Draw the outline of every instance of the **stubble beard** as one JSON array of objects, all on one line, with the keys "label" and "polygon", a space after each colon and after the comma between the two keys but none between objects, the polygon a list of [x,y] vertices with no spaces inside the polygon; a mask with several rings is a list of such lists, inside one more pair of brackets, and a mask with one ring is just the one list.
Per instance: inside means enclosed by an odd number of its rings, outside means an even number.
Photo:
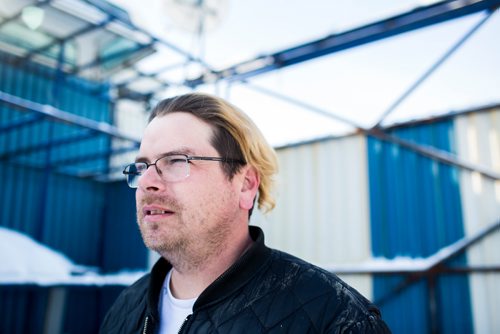
[{"label": "stubble beard", "polygon": [[[196,213],[188,212],[179,204],[174,200],[150,196],[142,200],[140,205],[138,205],[137,216],[139,226],[143,240],[147,248],[158,253],[168,261],[179,271],[189,271],[201,268],[206,261],[217,257],[223,250],[226,246],[226,242],[231,231],[231,223],[229,217],[224,216],[214,217],[197,217]],[[142,207],[152,203],[167,207],[175,212],[175,218],[168,222],[168,228],[161,222],[145,223],[142,211]],[[200,230],[195,234],[186,224],[196,224]],[[218,221],[215,225],[207,223],[214,218]]]},{"label": "stubble beard", "polygon": [[[158,253],[163,256],[175,251],[180,251],[186,247],[186,242],[180,233],[183,227],[178,224],[183,222],[179,220],[178,216],[182,213],[182,208],[176,201],[158,196],[149,196],[142,199],[140,203],[137,206],[137,219],[142,238],[147,248]],[[143,206],[154,204],[163,206],[175,212],[175,221],[165,222],[145,222],[142,208]],[[174,216],[169,219],[174,221]],[[171,226],[164,226],[167,224]]]}]

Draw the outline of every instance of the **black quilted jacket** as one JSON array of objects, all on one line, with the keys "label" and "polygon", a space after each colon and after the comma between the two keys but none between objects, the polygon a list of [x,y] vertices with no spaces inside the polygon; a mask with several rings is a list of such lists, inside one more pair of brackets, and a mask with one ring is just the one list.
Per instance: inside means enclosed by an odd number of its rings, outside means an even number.
[{"label": "black quilted jacket", "polygon": [[[255,242],[251,249],[202,293],[194,304],[193,312],[183,324],[180,333],[391,333],[381,318],[378,309],[355,290],[334,275],[288,254],[265,247],[263,231],[256,227],[250,227],[250,232]],[[104,319],[100,333],[156,333],[159,322],[158,302],[164,278],[171,266],[166,260],[160,259],[155,265],[151,272],[123,291]]]}]

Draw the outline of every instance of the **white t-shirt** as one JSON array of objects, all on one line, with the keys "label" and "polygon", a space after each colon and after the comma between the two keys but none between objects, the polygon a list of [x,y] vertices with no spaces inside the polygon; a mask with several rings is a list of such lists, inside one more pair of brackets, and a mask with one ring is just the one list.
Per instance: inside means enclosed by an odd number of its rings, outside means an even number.
[{"label": "white t-shirt", "polygon": [[172,294],[170,289],[171,271],[169,271],[166,277],[161,291],[159,307],[160,319],[159,334],[177,334],[180,328],[188,315],[192,314],[192,308],[197,298],[189,299],[176,299]]}]

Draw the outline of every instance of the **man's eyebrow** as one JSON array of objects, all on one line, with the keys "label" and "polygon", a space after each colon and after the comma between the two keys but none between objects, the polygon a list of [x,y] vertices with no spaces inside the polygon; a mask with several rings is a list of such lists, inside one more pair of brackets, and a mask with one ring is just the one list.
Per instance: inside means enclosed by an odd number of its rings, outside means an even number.
[{"label": "man's eyebrow", "polygon": [[181,148],[167,152],[161,156],[174,155],[194,155],[194,150],[191,149],[187,147],[181,147]]},{"label": "man's eyebrow", "polygon": [[136,156],[135,162],[147,162],[150,160],[148,159],[147,158],[138,156],[137,158]]},{"label": "man's eyebrow", "polygon": [[[194,151],[192,149],[185,147],[183,147],[178,149],[166,152],[159,154],[154,157],[153,161],[166,156],[179,155],[186,155],[191,156],[189,155],[194,155]],[[145,157],[140,156],[136,157],[135,162],[150,162],[150,159],[149,159]]]}]

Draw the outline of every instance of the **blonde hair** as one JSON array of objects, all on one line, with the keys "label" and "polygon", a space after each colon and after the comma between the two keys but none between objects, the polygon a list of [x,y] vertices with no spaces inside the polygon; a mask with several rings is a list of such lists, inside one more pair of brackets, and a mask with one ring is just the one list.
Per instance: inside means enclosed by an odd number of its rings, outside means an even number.
[{"label": "blonde hair", "polygon": [[[150,115],[150,121],[155,117],[175,112],[188,112],[214,127],[214,134],[211,144],[222,157],[240,160],[255,168],[260,178],[260,183],[258,191],[258,208],[264,212],[271,211],[275,206],[272,190],[274,183],[273,177],[278,168],[277,158],[274,150],[267,142],[261,132],[250,118],[238,108],[225,100],[215,96],[199,93],[191,93],[166,99],[159,102]],[[242,168],[241,164],[224,163],[224,171],[230,179]]]}]

